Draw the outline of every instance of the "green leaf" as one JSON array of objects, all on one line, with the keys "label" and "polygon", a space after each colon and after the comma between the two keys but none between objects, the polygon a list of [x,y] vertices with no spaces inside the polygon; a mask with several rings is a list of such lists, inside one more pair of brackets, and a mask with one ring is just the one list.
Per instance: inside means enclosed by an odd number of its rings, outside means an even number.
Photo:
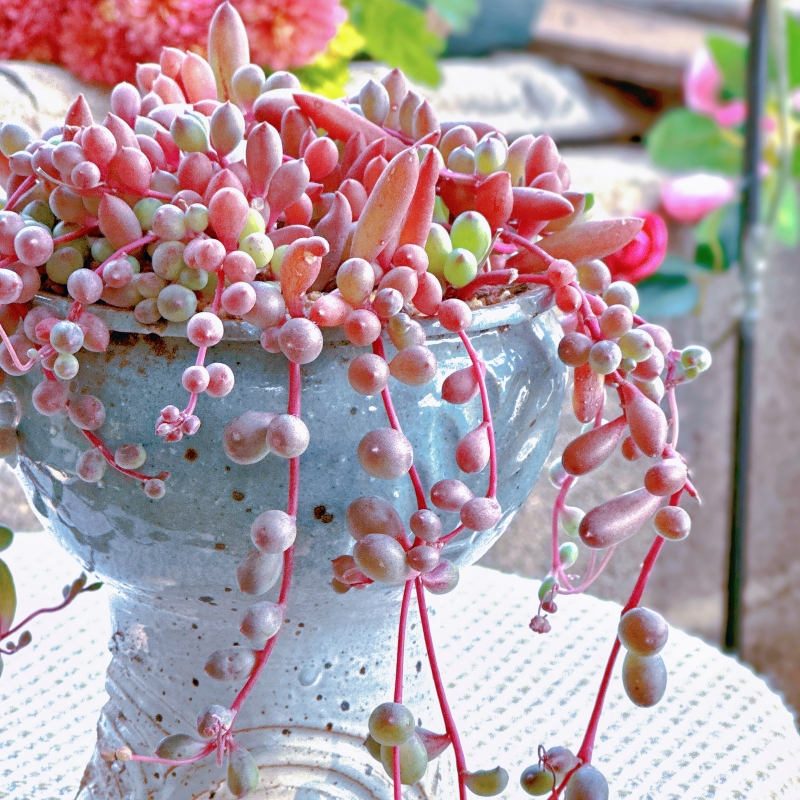
[{"label": "green leaf", "polygon": [[792,158],[792,165],[791,169],[793,177],[800,178],[800,145],[794,147]]},{"label": "green leaf", "polygon": [[789,83],[791,88],[795,88],[800,86],[800,20],[788,12],[786,18],[787,44],[788,74]]},{"label": "green leaf", "polygon": [[442,78],[436,59],[444,51],[445,41],[428,29],[425,14],[402,0],[349,0],[346,4],[350,12],[350,21],[364,38],[366,52],[374,59],[382,61],[391,67],[398,67],[406,73],[409,78],[431,85],[438,85]]},{"label": "green leaf", "polygon": [[83,592],[91,592],[99,590],[103,586],[103,582],[97,582],[90,584],[84,588]]},{"label": "green leaf", "polygon": [[429,4],[450,27],[454,33],[466,33],[479,10],[478,0],[429,0]]},{"label": "green leaf", "polygon": [[15,588],[13,578],[9,569],[5,562],[0,559],[0,634],[4,633],[11,629],[17,604]]},{"label": "green leaf", "polygon": [[684,171],[701,170],[738,176],[741,171],[743,144],[741,135],[735,131],[721,128],[711,119],[684,108],[678,108],[668,112],[659,119],[649,133],[646,142],[649,155],[656,165],[671,171]]},{"label": "green leaf", "polygon": [[311,64],[291,70],[299,79],[304,89],[332,98],[343,97],[349,74],[349,64],[353,57],[364,50],[365,41],[351,23],[345,22],[340,26],[334,39],[329,42],[325,52],[320,55]]},{"label": "green leaf", "polygon": [[636,285],[640,302],[638,313],[648,319],[657,318],[667,318],[681,316],[692,312],[698,303],[699,297],[699,291],[697,286],[687,275],[673,274],[664,275],[658,273]]},{"label": "green leaf", "polygon": [[295,68],[292,71],[300,81],[303,89],[334,99],[341,97],[345,94],[345,88],[349,76],[347,60],[338,60],[324,63],[315,63],[303,67]]},{"label": "green leaf", "polygon": [[786,247],[793,248],[800,242],[800,205],[798,201],[797,190],[793,183],[787,183],[779,204],[775,223],[774,234],[777,240]]},{"label": "green leaf", "polygon": [[0,552],[6,550],[13,542],[14,534],[8,527],[4,526],[0,526]]},{"label": "green leaf", "polygon": [[670,253],[664,259],[660,265],[657,272],[645,281],[639,283],[637,286],[646,285],[648,280],[653,280],[656,284],[665,276],[690,276],[696,272],[697,268],[696,264],[688,260]]},{"label": "green leaf", "polygon": [[733,202],[717,209],[700,222],[694,231],[697,244],[695,259],[697,266],[713,271],[724,271],[739,260],[741,206],[739,202]]},{"label": "green leaf", "polygon": [[706,40],[706,45],[711,54],[723,77],[723,91],[727,98],[745,98],[746,91],[747,46],[743,43],[718,34],[710,34]]}]

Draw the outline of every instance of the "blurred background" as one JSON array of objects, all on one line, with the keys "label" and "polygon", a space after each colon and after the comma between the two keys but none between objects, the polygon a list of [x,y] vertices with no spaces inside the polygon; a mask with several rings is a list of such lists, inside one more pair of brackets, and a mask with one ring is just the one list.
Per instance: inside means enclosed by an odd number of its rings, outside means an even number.
[{"label": "blurred background", "polygon": [[[430,98],[441,120],[482,118],[514,137],[528,132],[552,134],[569,165],[573,189],[594,194],[593,216],[644,215],[651,233],[608,261],[615,276],[636,281],[642,300],[641,315],[669,327],[677,347],[701,343],[713,352],[714,368],[680,390],[682,451],[687,457],[703,503],[687,504],[694,530],[686,541],[667,544],[643,599],[673,624],[718,645],[723,637],[730,523],[737,321],[742,309],[738,240],[745,103],[747,0],[435,0],[413,4],[399,0],[318,0],[283,2],[235,1],[251,35],[252,58],[269,70],[292,68],[307,87],[335,96],[348,93],[388,65],[404,68],[421,96]],[[764,227],[767,232],[759,293],[752,443],[741,656],[796,708],[800,708],[800,508],[800,430],[795,409],[800,405],[800,318],[794,304],[800,297],[800,206],[797,195],[800,161],[795,146],[800,115],[800,28],[797,4],[772,2],[770,35],[773,51],[763,126]],[[214,3],[109,1],[71,4],[50,0],[37,4],[0,0],[0,116],[20,119],[40,132],[61,119],[77,91],[85,91],[97,118],[107,111],[109,82],[135,79],[135,61],[156,61],[162,44],[200,48]],[[544,475],[507,534],[481,563],[538,579],[548,573],[549,508],[556,494]],[[626,600],[652,536],[645,531],[622,546],[590,592],[621,602]],[[619,458],[576,490],[574,502],[587,510],[602,500],[640,485],[643,468]],[[0,463],[0,521],[19,531],[40,529],[8,468]],[[580,430],[566,406],[559,447]],[[669,244],[655,234],[666,226]]]}]

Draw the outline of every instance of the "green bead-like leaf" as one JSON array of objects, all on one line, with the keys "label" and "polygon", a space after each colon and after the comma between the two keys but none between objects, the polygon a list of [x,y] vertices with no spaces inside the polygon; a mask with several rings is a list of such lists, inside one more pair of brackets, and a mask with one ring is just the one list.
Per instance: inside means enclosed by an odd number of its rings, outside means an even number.
[{"label": "green bead-like leaf", "polygon": [[729,98],[743,98],[745,94],[745,81],[747,62],[747,48],[746,44],[718,34],[712,34],[707,37],[706,45],[723,77],[723,93]]},{"label": "green bead-like leaf", "polygon": [[668,170],[678,172],[682,171],[701,170],[733,175],[740,175],[743,145],[741,135],[735,131],[721,128],[711,119],[684,108],[671,110],[662,116],[650,131],[646,141],[648,153],[655,164]]},{"label": "green bead-like leaf", "polygon": [[16,610],[17,601],[15,587],[12,575],[8,567],[4,561],[0,560],[0,634],[7,632],[11,628]]},{"label": "green bead-like leaf", "polygon": [[244,798],[257,788],[259,780],[259,769],[257,763],[249,752],[240,746],[235,746],[230,755],[227,779],[228,787],[237,799]]},{"label": "green bead-like leaf", "polygon": [[9,528],[4,526],[0,526],[0,552],[6,550],[13,542],[14,534]]}]

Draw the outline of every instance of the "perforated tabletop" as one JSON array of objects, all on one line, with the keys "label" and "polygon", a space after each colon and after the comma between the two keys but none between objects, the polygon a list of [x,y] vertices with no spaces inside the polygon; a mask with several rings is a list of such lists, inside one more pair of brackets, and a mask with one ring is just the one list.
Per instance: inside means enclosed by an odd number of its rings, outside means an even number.
[{"label": "perforated tabletop", "polygon": [[[550,635],[534,636],[526,626],[536,607],[537,582],[480,568],[466,570],[455,593],[435,599],[434,633],[440,644],[440,657],[471,764],[503,764],[513,777],[502,798],[517,800],[527,797],[516,782],[521,770],[535,760],[538,743],[578,748],[616,627],[617,606],[589,597],[563,598]],[[669,670],[669,685],[663,702],[652,710],[637,709],[625,698],[616,668],[593,759],[609,780],[612,798],[636,800],[772,800],[800,800],[800,736],[779,698],[750,670],[698,640],[673,629],[663,654]],[[0,690],[0,797],[15,800],[52,800],[75,797],[83,767],[93,747],[95,721],[105,700],[103,685],[109,631],[105,598],[102,592],[79,597],[69,609],[54,617],[42,617],[32,626],[35,642],[16,656],[6,657]],[[60,596],[61,587],[77,575],[79,568],[44,534],[21,534],[3,555],[22,585],[18,620],[27,612]]]}]

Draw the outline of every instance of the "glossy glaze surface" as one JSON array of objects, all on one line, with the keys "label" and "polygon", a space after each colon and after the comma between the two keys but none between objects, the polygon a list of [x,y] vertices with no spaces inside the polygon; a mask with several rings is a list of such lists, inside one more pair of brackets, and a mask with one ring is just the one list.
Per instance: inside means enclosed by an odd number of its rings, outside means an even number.
[{"label": "glossy glaze surface", "polygon": [[[135,482],[108,471],[102,487],[81,482],[74,474],[75,459],[88,443],[66,419],[42,417],[31,411],[24,415],[18,472],[34,508],[61,543],[113,587],[114,659],[107,678],[110,701],[99,724],[101,747],[129,746],[148,753],[164,734],[191,731],[195,715],[207,703],[232,701],[238,687],[211,681],[201,669],[212,650],[244,642],[236,627],[252,599],[238,591],[234,570],[249,546],[249,524],[263,509],[285,508],[289,463],[271,455],[254,466],[236,466],[222,452],[222,428],[249,408],[284,413],[287,399],[287,371],[284,356],[267,354],[252,341],[253,330],[239,324],[228,331],[232,338],[211,349],[208,360],[229,363],[236,375],[236,388],[224,399],[201,398],[197,412],[204,424],[196,436],[164,445],[152,432],[161,407],[185,404],[179,377],[197,351],[176,335],[114,333],[108,352],[82,359],[76,390],[98,395],[108,407],[101,435],[112,449],[126,442],[141,442],[148,451],[147,472],[171,471],[166,497],[156,502],[146,498]],[[265,783],[293,783],[275,776],[280,764],[295,763],[302,751],[337,773],[369,776],[361,797],[384,797],[388,787],[380,768],[367,772],[360,742],[372,707],[390,696],[399,589],[375,586],[339,597],[330,590],[330,560],[351,550],[353,542],[344,524],[345,509],[358,496],[374,493],[392,501],[406,521],[416,507],[410,480],[372,480],[360,469],[354,453],[363,434],[388,424],[380,398],[356,395],[345,378],[346,366],[360,351],[328,331],[322,356],[302,369],[302,415],[311,432],[311,445],[302,457],[295,576],[285,627],[267,672],[236,722],[263,768]],[[463,566],[475,560],[500,536],[531,489],[555,437],[566,374],[556,355],[557,325],[546,309],[550,296],[540,291],[476,313],[470,337],[487,366],[487,384],[497,433],[501,521],[492,531],[460,535],[444,553]],[[477,494],[484,494],[489,472],[464,477],[455,464],[454,451],[459,438],[481,421],[479,399],[458,407],[441,401],[443,378],[470,362],[458,337],[431,323],[426,332],[440,368],[435,382],[418,389],[391,382],[394,401],[426,490],[441,478],[463,478]],[[170,777],[129,764],[115,772],[94,758],[85,798],[198,798],[222,773],[214,764],[173,772]],[[427,673],[412,666],[425,658],[414,624],[408,655],[408,702],[428,728],[442,727],[433,710]],[[10,381],[26,408],[38,377]],[[440,789],[418,797],[449,797]],[[449,513],[442,522],[455,526],[458,516]],[[273,599],[274,589],[259,599]]]}]

